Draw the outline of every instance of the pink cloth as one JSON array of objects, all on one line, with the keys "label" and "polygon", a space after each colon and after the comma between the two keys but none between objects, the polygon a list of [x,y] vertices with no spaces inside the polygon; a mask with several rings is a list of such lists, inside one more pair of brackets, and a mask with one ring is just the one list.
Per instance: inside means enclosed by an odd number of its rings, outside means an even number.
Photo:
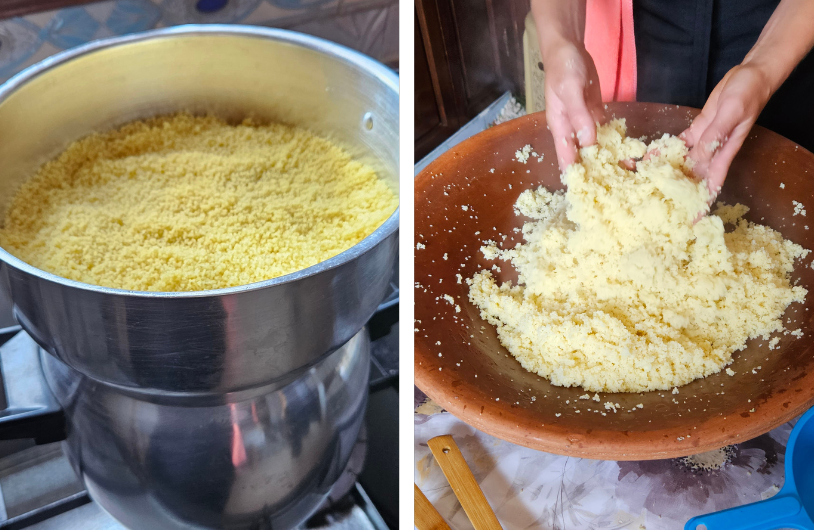
[{"label": "pink cloth", "polygon": [[635,101],[637,80],[635,41],[634,37],[632,0],[587,0],[585,34],[585,45],[597,68],[603,101]]}]

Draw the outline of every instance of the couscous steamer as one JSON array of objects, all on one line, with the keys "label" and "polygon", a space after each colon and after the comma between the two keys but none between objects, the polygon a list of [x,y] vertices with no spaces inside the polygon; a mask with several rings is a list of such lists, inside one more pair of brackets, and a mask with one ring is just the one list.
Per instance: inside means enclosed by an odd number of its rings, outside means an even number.
[{"label": "couscous steamer", "polygon": [[[150,293],[109,289],[70,281],[31,267],[0,249],[0,287],[13,302],[16,319],[47,353],[42,356],[44,373],[68,419],[68,453],[95,500],[131,528],[242,528],[295,526],[313,511],[345,465],[363,417],[368,373],[368,338],[361,330],[387,291],[396,253],[398,210],[380,228],[348,251],[310,268],[271,280],[234,288],[188,293]],[[0,155],[5,163],[0,179],[0,216],[13,190],[41,164],[77,138],[136,119],[175,111],[210,112],[232,120],[250,115],[302,124],[332,139],[369,164],[396,189],[398,177],[398,87],[396,74],[378,63],[333,43],[287,31],[237,26],[181,26],[100,41],[56,55],[14,77],[0,89]]]}]

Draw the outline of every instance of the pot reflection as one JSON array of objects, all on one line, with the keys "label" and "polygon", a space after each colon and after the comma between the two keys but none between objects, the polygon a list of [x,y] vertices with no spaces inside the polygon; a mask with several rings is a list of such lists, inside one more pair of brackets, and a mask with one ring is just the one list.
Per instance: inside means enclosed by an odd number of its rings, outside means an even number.
[{"label": "pot reflection", "polygon": [[369,369],[369,340],[364,329],[347,344],[283,386],[265,389],[255,396],[224,396],[221,403],[213,403],[210,396],[139,394],[131,390],[113,387],[87,378],[45,352],[40,356],[48,384],[65,410],[69,425],[67,452],[77,472],[82,476],[94,500],[128,527],[138,529],[235,528],[294,527],[315,510],[343,470],[359,432],[366,404]]}]

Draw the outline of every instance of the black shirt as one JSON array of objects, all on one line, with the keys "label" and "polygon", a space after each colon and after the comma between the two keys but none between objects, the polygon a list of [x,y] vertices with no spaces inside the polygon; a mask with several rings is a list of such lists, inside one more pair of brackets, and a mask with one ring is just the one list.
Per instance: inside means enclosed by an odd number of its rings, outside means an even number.
[{"label": "black shirt", "polygon": [[[680,0],[673,2],[665,0],[634,0],[633,10],[637,60],[637,101],[678,104],[701,108],[716,85],[731,68],[739,64],[755,43],[780,0]],[[814,53],[810,53],[798,66],[769,102],[758,120],[759,124],[787,137],[814,152],[814,135],[809,131],[814,121]]]}]

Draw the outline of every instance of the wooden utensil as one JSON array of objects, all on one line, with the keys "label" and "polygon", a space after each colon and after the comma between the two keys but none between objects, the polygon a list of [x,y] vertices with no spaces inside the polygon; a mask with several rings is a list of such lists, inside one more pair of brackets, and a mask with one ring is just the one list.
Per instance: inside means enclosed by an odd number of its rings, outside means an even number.
[{"label": "wooden utensil", "polygon": [[466,462],[460,450],[451,435],[443,435],[428,440],[428,445],[435,458],[467,515],[476,530],[502,530],[502,528]]},{"label": "wooden utensil", "polygon": [[418,530],[450,530],[450,528],[439,513],[426,497],[420,489],[417,484],[414,484],[414,522]]},{"label": "wooden utensil", "polygon": [[[802,329],[802,339],[782,334],[777,348],[770,351],[766,340],[750,340],[744,350],[734,354],[734,377],[722,372],[681,387],[675,396],[668,391],[633,394],[600,393],[600,402],[583,399],[585,389],[557,387],[524,369],[499,342],[494,327],[481,319],[478,308],[469,302],[466,278],[493,265],[478,251],[484,239],[498,240],[502,248],[512,248],[523,236],[513,231],[525,222],[512,209],[521,191],[534,187],[561,188],[553,142],[542,112],[497,125],[453,147],[424,170],[415,180],[415,241],[421,244],[415,252],[415,378],[417,385],[439,405],[475,427],[504,440],[553,453],[599,459],[632,460],[670,458],[703,452],[758,436],[795,417],[814,404],[814,274],[810,257],[797,263],[791,279],[810,290],[804,304],[792,303],[783,318],[787,330]],[[794,214],[793,199],[814,208],[814,155],[786,139],[761,127],[754,127],[732,165],[720,199],[728,203],[741,203],[751,208],[747,218],[780,231],[784,237],[814,251],[814,218]],[[629,136],[654,138],[666,133],[678,134],[685,129],[699,110],[659,104],[609,103],[608,115],[626,118]],[[530,157],[525,165],[515,159],[515,152],[528,144],[544,158]],[[516,280],[514,268],[501,262],[502,272],[492,271],[499,281]],[[618,412],[603,409],[604,402],[620,403]]]}]

